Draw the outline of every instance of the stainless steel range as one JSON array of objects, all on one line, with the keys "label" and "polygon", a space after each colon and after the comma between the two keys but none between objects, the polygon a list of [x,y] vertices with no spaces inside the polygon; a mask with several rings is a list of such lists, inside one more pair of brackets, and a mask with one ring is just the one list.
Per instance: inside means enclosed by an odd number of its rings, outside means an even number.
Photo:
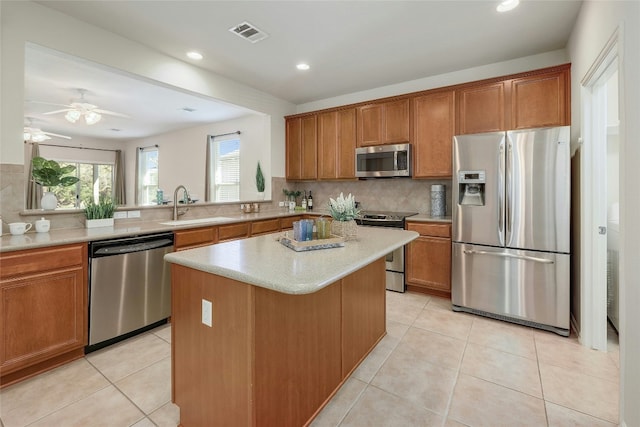
[{"label": "stainless steel range", "polygon": [[[405,218],[418,214],[415,212],[399,212],[377,211],[362,211],[356,219],[357,224],[361,226],[368,226],[404,229],[405,225]],[[405,250],[403,246],[386,255],[386,289],[392,291],[401,292],[405,292],[405,286],[404,273],[405,269],[404,260],[404,254]]]}]

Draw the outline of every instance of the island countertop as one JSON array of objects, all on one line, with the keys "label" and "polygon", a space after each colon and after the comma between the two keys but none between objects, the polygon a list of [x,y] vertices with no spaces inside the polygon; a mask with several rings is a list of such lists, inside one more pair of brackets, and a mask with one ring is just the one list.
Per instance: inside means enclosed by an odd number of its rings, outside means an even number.
[{"label": "island countertop", "polygon": [[370,227],[358,227],[357,239],[346,241],[344,247],[297,252],[281,244],[277,239],[283,233],[277,233],[228,242],[167,254],[164,259],[169,262],[287,294],[305,294],[314,293],[413,240],[419,236],[417,232],[393,229]]}]

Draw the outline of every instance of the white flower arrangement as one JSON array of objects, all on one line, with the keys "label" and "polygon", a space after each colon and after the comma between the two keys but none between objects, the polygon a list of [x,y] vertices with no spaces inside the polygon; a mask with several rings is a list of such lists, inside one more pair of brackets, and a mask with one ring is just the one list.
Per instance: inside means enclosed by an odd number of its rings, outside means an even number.
[{"label": "white flower arrangement", "polygon": [[355,198],[350,194],[345,198],[342,191],[337,199],[330,198],[329,205],[329,210],[331,215],[335,220],[340,221],[350,221],[356,218],[360,210],[356,209]]}]

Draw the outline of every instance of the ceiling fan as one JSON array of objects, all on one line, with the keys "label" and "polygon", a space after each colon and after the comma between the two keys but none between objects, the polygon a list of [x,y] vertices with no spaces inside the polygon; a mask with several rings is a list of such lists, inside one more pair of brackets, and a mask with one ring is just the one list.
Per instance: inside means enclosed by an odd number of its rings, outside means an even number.
[{"label": "ceiling fan", "polygon": [[71,139],[71,137],[54,133],[42,131],[41,129],[28,126],[25,126],[23,135],[24,137],[24,141],[31,142],[41,142],[49,139],[53,136],[58,138]]},{"label": "ceiling fan", "polygon": [[88,103],[86,101],[85,97],[86,89],[77,89],[80,95],[80,99],[67,105],[68,104],[55,104],[41,102],[45,104],[61,106],[67,108],[43,113],[45,115],[49,115],[62,113],[66,113],[64,117],[69,122],[74,123],[83,116],[85,121],[89,125],[95,124],[101,120],[102,114],[128,118],[130,117],[124,114],[98,108],[98,106]]}]

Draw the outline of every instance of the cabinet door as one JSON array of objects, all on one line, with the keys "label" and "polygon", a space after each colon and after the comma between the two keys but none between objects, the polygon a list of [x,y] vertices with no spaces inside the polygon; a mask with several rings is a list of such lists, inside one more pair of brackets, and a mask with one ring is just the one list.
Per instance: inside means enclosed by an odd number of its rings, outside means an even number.
[{"label": "cabinet door", "polygon": [[410,128],[409,123],[410,100],[409,98],[397,101],[384,103],[384,118],[383,122],[384,136],[383,144],[399,143],[405,143],[409,141]]},{"label": "cabinet door", "polygon": [[276,218],[275,219],[271,219],[259,221],[255,221],[251,223],[251,236],[276,232],[280,230],[280,219]]},{"label": "cabinet door", "polygon": [[439,291],[440,294],[450,295],[451,285],[450,279],[451,269],[451,239],[435,237],[421,236],[407,245],[406,280],[408,284],[413,285],[431,290]]},{"label": "cabinet door", "polygon": [[452,164],[451,165],[452,140],[454,133],[454,118],[455,114],[454,103],[454,91],[447,91],[418,97],[413,99],[414,129],[413,145],[414,149],[414,178],[442,177],[451,176]]},{"label": "cabinet door", "polygon": [[301,118],[286,119],[286,179],[300,179],[302,175],[302,123]]},{"label": "cabinet door", "polygon": [[204,228],[200,228],[187,230],[177,231],[174,234],[174,247],[176,251],[214,244],[217,242],[217,227],[206,227]]},{"label": "cabinet door", "polygon": [[251,222],[243,222],[239,223],[218,226],[218,242],[240,239],[249,237]]},{"label": "cabinet door", "polygon": [[338,149],[337,178],[344,179],[355,178],[355,159],[356,137],[356,111],[354,107],[350,109],[338,111],[337,115],[338,121]]},{"label": "cabinet door", "polygon": [[484,132],[501,131],[506,130],[507,123],[505,123],[505,82],[493,83],[469,87],[458,90],[456,94],[456,102],[458,106],[458,118],[457,122],[458,128],[457,134],[471,134]]},{"label": "cabinet door", "polygon": [[357,135],[357,144],[359,147],[363,146],[378,145],[383,143],[383,104],[372,104],[363,106],[357,108],[357,124],[358,128]]},{"label": "cabinet door", "polygon": [[301,179],[317,179],[317,118],[316,114],[311,116],[304,117],[301,119],[302,147],[302,162]]},{"label": "cabinet door", "polygon": [[570,125],[569,112],[570,108],[567,94],[570,84],[568,70],[531,76],[511,80],[511,101],[512,129],[522,129],[540,127]]},{"label": "cabinet door", "polygon": [[86,343],[86,317],[87,313],[86,294],[86,268],[78,266],[43,273],[20,276],[10,279],[4,279],[0,284],[0,332],[3,350],[0,354],[0,367],[4,375],[48,360],[76,349],[82,349]]},{"label": "cabinet door", "polygon": [[355,178],[356,121],[356,109],[350,109],[323,113],[318,115],[318,179],[340,179]]}]

